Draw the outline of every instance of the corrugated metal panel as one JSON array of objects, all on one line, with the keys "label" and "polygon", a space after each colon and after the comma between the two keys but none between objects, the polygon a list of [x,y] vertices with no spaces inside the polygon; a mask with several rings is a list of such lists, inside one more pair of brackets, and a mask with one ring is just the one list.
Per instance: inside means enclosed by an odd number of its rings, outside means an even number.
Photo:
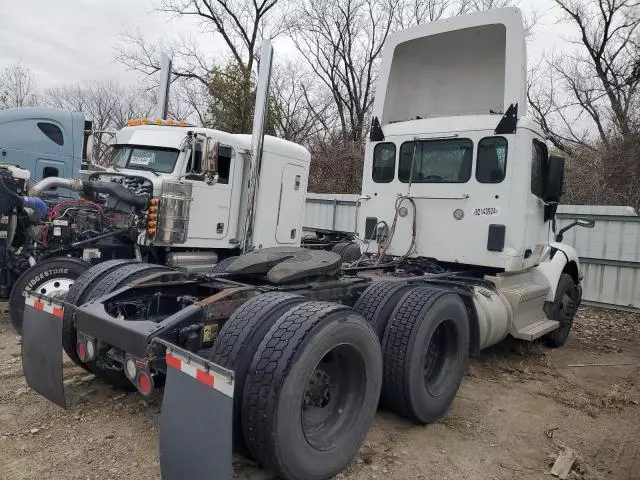
[{"label": "corrugated metal panel", "polygon": [[356,206],[359,196],[347,194],[314,194],[308,193],[307,197],[304,221],[304,227],[317,229],[330,230],[345,232],[354,232],[356,225]]},{"label": "corrugated metal panel", "polygon": [[[564,234],[563,242],[573,246],[578,251],[581,261],[585,302],[605,306],[615,306],[640,311],[640,218],[631,207],[615,206],[563,205],[558,208],[558,229],[577,219],[595,219],[594,229],[575,227]],[[310,228],[351,232],[355,231],[355,218],[358,195],[308,194],[305,215],[305,226]]]},{"label": "corrugated metal panel", "polygon": [[575,247],[580,257],[583,277],[583,297],[586,303],[605,306],[613,306],[640,311],[640,218],[631,207],[605,206],[563,206],[558,212],[558,227],[560,228],[577,219],[592,219],[596,222],[593,229],[575,227],[565,234],[563,242]]}]

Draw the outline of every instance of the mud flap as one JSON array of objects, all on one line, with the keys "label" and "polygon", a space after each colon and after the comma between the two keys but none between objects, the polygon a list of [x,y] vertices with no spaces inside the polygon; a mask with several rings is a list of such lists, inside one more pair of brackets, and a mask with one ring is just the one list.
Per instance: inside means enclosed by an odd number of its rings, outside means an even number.
[{"label": "mud flap", "polygon": [[25,307],[23,316],[22,339],[22,345],[21,349],[23,372],[29,386],[41,395],[60,406],[66,409],[63,381],[62,354],[62,330],[64,310],[62,306],[47,299],[29,294],[25,299]]},{"label": "mud flap", "polygon": [[161,474],[162,480],[189,480],[232,479],[232,424],[234,380],[232,372],[202,358],[162,340],[157,339],[153,340],[166,346],[167,375],[164,390],[160,423],[160,440],[159,444]]}]

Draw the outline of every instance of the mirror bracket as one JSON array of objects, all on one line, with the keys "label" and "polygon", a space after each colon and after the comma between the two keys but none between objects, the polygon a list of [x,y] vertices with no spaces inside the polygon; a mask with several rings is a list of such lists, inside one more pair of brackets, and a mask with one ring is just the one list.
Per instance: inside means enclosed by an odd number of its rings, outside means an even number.
[{"label": "mirror bracket", "polygon": [[557,234],[555,238],[556,242],[562,242],[564,233],[574,227],[577,226],[585,228],[594,228],[596,222],[592,219],[588,220],[577,220],[572,222],[566,226],[561,229]]}]

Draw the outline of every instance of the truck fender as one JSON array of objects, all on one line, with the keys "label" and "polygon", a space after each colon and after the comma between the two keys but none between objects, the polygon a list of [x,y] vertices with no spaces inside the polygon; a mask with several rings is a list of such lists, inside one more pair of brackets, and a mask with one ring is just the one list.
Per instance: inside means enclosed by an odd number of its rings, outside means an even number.
[{"label": "truck fender", "polygon": [[537,281],[542,281],[548,283],[550,287],[546,297],[547,302],[554,302],[557,287],[560,277],[564,273],[569,274],[573,279],[576,285],[579,285],[581,280],[579,261],[577,251],[571,246],[563,243],[551,242],[548,247],[548,251],[543,254],[544,260],[537,266],[532,269],[534,276]]},{"label": "truck fender", "polygon": [[478,315],[473,300],[472,294],[461,294],[460,296],[464,303],[468,313],[469,329],[469,357],[477,357],[480,352],[480,331]]}]

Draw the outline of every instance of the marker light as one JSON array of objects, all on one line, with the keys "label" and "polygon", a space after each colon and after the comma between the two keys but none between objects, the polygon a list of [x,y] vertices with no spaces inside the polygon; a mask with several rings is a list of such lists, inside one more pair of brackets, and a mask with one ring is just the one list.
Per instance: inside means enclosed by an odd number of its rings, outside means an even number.
[{"label": "marker light", "polygon": [[131,358],[127,358],[125,362],[125,373],[128,378],[132,381],[134,381],[136,377],[137,369],[135,363],[135,361]]}]

